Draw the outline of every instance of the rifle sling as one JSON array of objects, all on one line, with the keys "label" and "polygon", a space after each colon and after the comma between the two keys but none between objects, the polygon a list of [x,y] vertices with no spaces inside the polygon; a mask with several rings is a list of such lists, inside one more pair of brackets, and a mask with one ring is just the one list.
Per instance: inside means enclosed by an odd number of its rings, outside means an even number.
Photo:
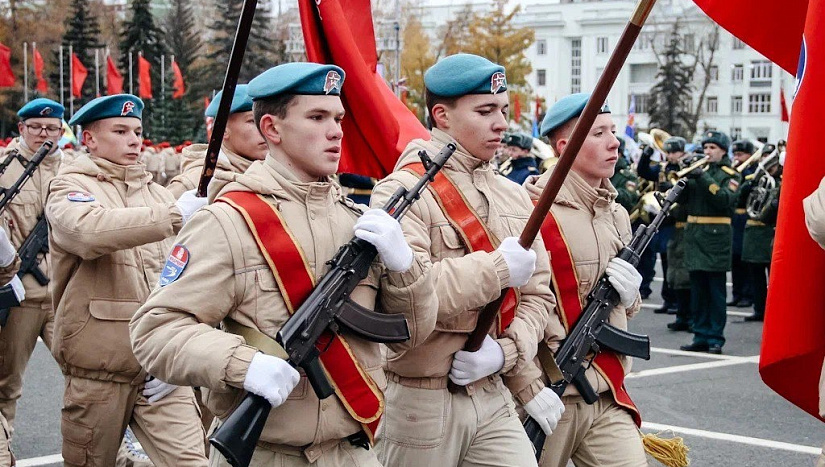
[{"label": "rifle sling", "polygon": [[226,332],[243,337],[247,345],[254,347],[268,355],[277,357],[288,361],[288,355],[281,345],[271,338],[258,330],[241,324],[227,316],[222,322],[222,329]]}]

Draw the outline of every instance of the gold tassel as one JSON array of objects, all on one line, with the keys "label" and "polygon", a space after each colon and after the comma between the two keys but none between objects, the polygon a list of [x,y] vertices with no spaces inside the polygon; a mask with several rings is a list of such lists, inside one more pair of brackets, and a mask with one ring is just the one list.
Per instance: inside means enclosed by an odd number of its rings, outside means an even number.
[{"label": "gold tassel", "polygon": [[666,439],[659,436],[662,433],[650,434],[644,434],[640,432],[645,451],[665,466],[670,467],[686,467],[690,464],[690,460],[687,456],[689,449],[685,444],[683,438],[676,436]]}]

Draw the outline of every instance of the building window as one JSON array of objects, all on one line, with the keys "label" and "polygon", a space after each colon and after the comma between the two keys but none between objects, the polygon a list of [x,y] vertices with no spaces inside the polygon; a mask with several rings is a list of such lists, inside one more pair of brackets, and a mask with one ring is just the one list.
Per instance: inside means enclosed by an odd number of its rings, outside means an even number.
[{"label": "building window", "polygon": [[536,41],[536,45],[537,55],[541,56],[546,55],[547,51],[547,41],[543,39],[542,40],[538,40]]},{"label": "building window", "polygon": [[771,94],[761,94],[749,94],[749,113],[771,113]]},{"label": "building window", "polygon": [[740,127],[731,127],[730,132],[730,136],[732,140],[737,140],[742,138],[742,128]]},{"label": "building window", "polygon": [[708,96],[706,99],[706,112],[710,114],[714,114],[718,113],[718,98],[714,96]]},{"label": "building window", "polygon": [[630,64],[630,75],[629,79],[631,84],[646,84],[655,82],[658,71],[658,66],[654,63],[649,63],[645,64]]},{"label": "building window", "polygon": [[628,102],[635,100],[635,114],[645,114],[649,112],[649,106],[650,104],[649,99],[649,95],[645,94],[630,94],[628,97]]},{"label": "building window", "polygon": [[692,52],[695,48],[695,42],[694,35],[692,34],[687,34],[683,36],[683,47],[685,52]]},{"label": "building window", "polygon": [[544,69],[538,69],[537,72],[537,86],[545,86],[546,84],[546,70]]},{"label": "building window", "polygon": [[744,66],[741,64],[736,64],[731,66],[731,78],[732,82],[742,82],[744,77]]},{"label": "building window", "polygon": [[764,60],[759,60],[757,61],[752,61],[750,65],[751,71],[750,77],[752,81],[770,81],[772,77],[772,65],[770,61]]},{"label": "building window", "polygon": [[745,43],[741,40],[735,37],[733,39],[733,49],[736,50],[740,50],[745,48]]},{"label": "building window", "polygon": [[598,37],[597,40],[597,54],[606,54],[608,51],[608,38],[606,37]]},{"label": "building window", "polygon": [[719,67],[715,65],[713,65],[709,68],[708,72],[712,81],[718,81],[719,77]]},{"label": "building window", "polygon": [[642,33],[635,42],[633,48],[636,50],[646,50],[650,49],[651,43],[651,36],[646,33]]},{"label": "building window", "polygon": [[742,113],[743,105],[743,100],[742,96],[732,96],[731,101],[731,113],[734,114],[740,114]]},{"label": "building window", "polygon": [[581,45],[582,43],[581,38],[576,38],[571,40],[571,93],[577,93],[581,92],[581,70],[582,54]]}]

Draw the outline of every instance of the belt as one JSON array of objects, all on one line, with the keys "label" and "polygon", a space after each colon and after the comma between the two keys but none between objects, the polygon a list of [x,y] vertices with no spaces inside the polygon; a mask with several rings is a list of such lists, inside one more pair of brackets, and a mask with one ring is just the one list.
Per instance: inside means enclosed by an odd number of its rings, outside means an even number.
[{"label": "belt", "polygon": [[320,457],[322,453],[346,441],[355,447],[360,447],[369,450],[370,448],[368,437],[364,431],[360,431],[341,440],[335,439],[326,441],[316,444],[311,444],[303,446],[295,446],[280,444],[270,443],[263,441],[257,441],[257,446],[270,451],[297,457],[304,456],[311,462],[315,462]]},{"label": "belt", "polygon": [[739,208],[735,209],[735,214],[746,214],[747,212],[745,208]]},{"label": "belt", "polygon": [[753,219],[748,219],[746,222],[746,226],[765,226],[767,225],[763,222]]},{"label": "belt", "polygon": [[686,228],[685,227],[687,223],[685,222],[675,222],[675,228],[680,229]]},{"label": "belt", "polygon": [[731,218],[727,217],[696,216],[688,216],[687,221],[688,223],[699,224],[731,224]]},{"label": "belt", "polygon": [[[448,376],[436,377],[404,377],[391,372],[387,372],[387,378],[391,381],[395,382],[403,386],[408,387],[421,389],[442,390],[447,388]],[[495,384],[497,376],[491,375],[467,385],[463,389],[468,395],[472,395],[478,390]]]}]

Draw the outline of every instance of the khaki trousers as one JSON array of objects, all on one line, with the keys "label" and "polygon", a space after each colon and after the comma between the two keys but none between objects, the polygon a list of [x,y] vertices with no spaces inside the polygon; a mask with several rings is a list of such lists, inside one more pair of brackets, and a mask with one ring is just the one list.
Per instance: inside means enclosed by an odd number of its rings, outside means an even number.
[{"label": "khaki trousers", "polygon": [[[336,443],[328,443],[321,453],[311,456],[315,461],[310,461],[300,448],[277,449],[273,450],[258,446],[253,454],[249,467],[382,467],[377,458],[374,449],[369,450],[351,445],[346,439]],[[212,446],[209,456],[209,467],[230,467],[230,465],[220,453]]]},{"label": "khaki trousers", "polygon": [[453,395],[445,388],[410,387],[411,383],[394,381],[392,376],[385,394],[386,409],[381,426],[378,431],[377,449],[379,459],[386,467],[451,467],[464,466],[517,467],[536,466],[533,450],[516,413],[511,393],[503,384],[500,377],[494,376],[468,386],[468,390]]},{"label": "khaki trousers", "polygon": [[630,414],[614,402],[610,393],[606,392],[601,394],[598,400],[592,405],[588,405],[578,396],[566,396],[562,398],[565,405],[565,411],[556,428],[546,441],[540,463],[541,467],[565,467],[571,458],[576,467],[636,467],[648,465],[646,456],[639,432]]},{"label": "khaki trousers", "polygon": [[7,322],[0,334],[0,411],[5,417],[10,427],[14,423],[17,402],[22,394],[23,376],[27,365],[36,345],[38,336],[42,338],[47,347],[51,348],[54,324],[54,314],[50,302],[23,302],[24,306],[12,308]]},{"label": "khaki trousers", "polygon": [[12,464],[12,456],[10,444],[10,429],[1,412],[0,414],[0,467],[10,467]]},{"label": "khaki trousers", "polygon": [[62,453],[65,466],[112,467],[116,462],[116,456],[128,424],[131,428],[144,450],[156,466],[207,466],[203,446],[204,434],[192,388],[181,387],[151,405],[141,393],[143,385],[133,386],[127,383],[118,383],[66,376],[61,428],[63,439]]}]

